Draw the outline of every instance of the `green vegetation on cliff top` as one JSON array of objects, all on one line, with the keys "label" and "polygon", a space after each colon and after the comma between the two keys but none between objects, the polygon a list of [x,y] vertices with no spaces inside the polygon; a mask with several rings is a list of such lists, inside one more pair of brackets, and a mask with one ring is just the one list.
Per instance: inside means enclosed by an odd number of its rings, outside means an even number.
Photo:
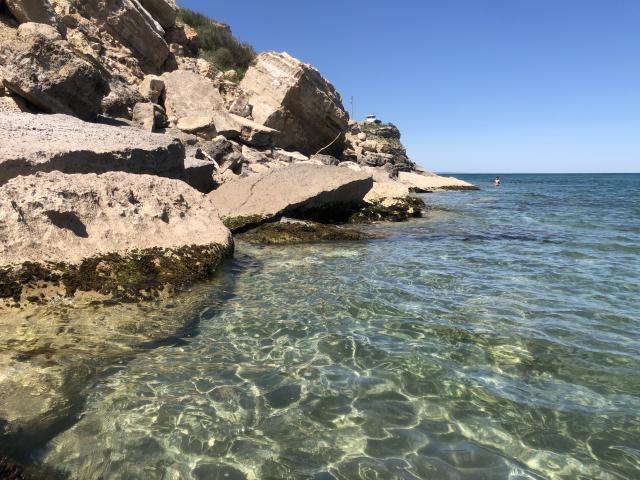
[{"label": "green vegetation on cliff top", "polygon": [[199,44],[198,56],[208,61],[222,71],[231,70],[236,70],[236,80],[240,80],[244,75],[256,56],[256,52],[252,46],[240,41],[234,37],[229,27],[214,20],[204,15],[189,9],[180,7],[178,11],[177,20],[192,27],[198,32]]}]

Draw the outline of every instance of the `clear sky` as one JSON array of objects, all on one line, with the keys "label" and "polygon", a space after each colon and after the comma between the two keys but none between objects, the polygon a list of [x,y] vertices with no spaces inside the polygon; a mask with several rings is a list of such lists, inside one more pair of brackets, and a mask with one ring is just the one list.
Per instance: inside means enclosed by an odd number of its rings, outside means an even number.
[{"label": "clear sky", "polygon": [[181,4],[229,24],[238,38],[251,44],[259,51],[285,51],[317,67],[338,89],[348,110],[351,96],[355,97],[355,116],[359,119],[370,112],[399,126],[411,157],[425,167],[438,172],[640,172],[640,0],[340,0],[277,0],[272,2],[253,0],[179,0]]}]

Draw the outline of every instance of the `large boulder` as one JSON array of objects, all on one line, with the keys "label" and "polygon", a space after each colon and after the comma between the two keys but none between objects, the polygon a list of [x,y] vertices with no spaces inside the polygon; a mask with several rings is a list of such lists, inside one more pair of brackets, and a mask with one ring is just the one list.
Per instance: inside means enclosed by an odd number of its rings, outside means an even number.
[{"label": "large boulder", "polygon": [[91,63],[76,55],[66,41],[62,39],[56,29],[48,25],[33,23],[26,23],[19,26],[16,32],[11,34],[6,33],[0,42],[0,76],[4,78],[4,84],[10,90],[44,111],[54,113],[62,113],[77,116],[86,120],[94,120],[101,109],[102,101],[109,91],[108,74],[95,63]]},{"label": "large boulder", "polygon": [[175,0],[140,0],[141,4],[164,29],[168,29],[174,26],[176,21],[176,14],[177,8]]},{"label": "large boulder", "polygon": [[196,73],[185,70],[177,70],[172,72],[166,73],[161,76],[165,87],[165,107],[167,115],[177,120],[184,117],[204,117],[211,116],[214,111],[224,111],[224,101],[219,91],[210,80]]},{"label": "large boulder", "polygon": [[187,70],[177,70],[172,72],[163,74],[161,78],[165,87],[165,106],[168,117],[175,122],[178,128],[188,133],[196,134],[206,139],[210,139],[220,135],[252,146],[261,147],[272,145],[276,131],[261,124],[231,113],[226,110],[222,96],[211,80]]},{"label": "large boulder", "polygon": [[113,172],[102,174],[73,175],[51,172],[15,178],[0,188],[0,298],[12,302],[24,300],[28,294],[73,295],[79,292],[95,292],[108,297],[134,298],[158,294],[168,285],[183,285],[206,277],[213,271],[223,256],[231,252],[233,243],[230,233],[223,225],[216,214],[213,199],[198,192],[181,181],[153,176]]},{"label": "large boulder", "polygon": [[248,70],[240,85],[240,89],[248,95],[248,103],[253,106],[252,115],[254,120],[264,125],[278,130],[277,146],[292,151],[299,151],[307,155],[312,155],[325,148],[322,153],[338,155],[342,152],[344,136],[348,125],[348,115],[345,111],[339,94],[333,86],[312,66],[305,64],[285,53],[268,52],[260,54],[254,63]]},{"label": "large boulder", "polygon": [[84,15],[92,18],[103,24],[109,33],[131,48],[147,65],[152,70],[160,71],[169,55],[169,48],[164,39],[165,31],[161,26],[140,4],[137,0],[84,0],[77,3],[77,7]]},{"label": "large boulder", "polygon": [[99,173],[111,171],[123,171],[133,173],[145,173],[166,176],[179,176],[183,170],[185,151],[181,142],[170,135],[156,135],[131,127],[120,127],[88,123],[66,115],[36,115],[25,113],[0,113],[0,185],[19,175],[29,175],[37,172],[60,171],[68,173]]},{"label": "large boulder", "polygon": [[5,0],[6,6],[13,16],[21,23],[33,22],[50,25],[58,27],[58,23],[53,8],[48,0]]},{"label": "large boulder", "polygon": [[285,216],[301,219],[329,220],[333,221],[342,219],[361,205],[365,196],[372,186],[373,182],[371,175],[364,172],[358,172],[345,168],[304,164],[295,164],[287,167],[269,170],[266,174],[250,176],[226,183],[209,194],[225,224],[233,231],[240,231]]}]

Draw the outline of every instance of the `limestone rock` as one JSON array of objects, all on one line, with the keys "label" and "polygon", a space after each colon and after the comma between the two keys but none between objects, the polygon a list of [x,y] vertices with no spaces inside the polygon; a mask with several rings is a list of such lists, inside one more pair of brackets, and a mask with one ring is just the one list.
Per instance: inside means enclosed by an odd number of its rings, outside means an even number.
[{"label": "limestone rock", "polygon": [[267,163],[273,160],[272,154],[271,150],[261,150],[242,145],[242,155],[245,160],[247,164],[260,164]]},{"label": "limestone rock", "polygon": [[247,95],[242,93],[236,98],[230,102],[229,109],[230,113],[232,113],[242,117],[248,118],[252,118],[253,106],[249,103],[249,99]]},{"label": "limestone rock", "polygon": [[186,48],[191,52],[195,54],[200,45],[198,33],[195,29],[188,25],[177,23],[167,30],[165,38],[167,42],[181,45]]},{"label": "limestone rock", "polygon": [[163,108],[157,104],[151,103],[137,103],[133,110],[133,122],[147,132],[153,132],[158,129],[165,127],[167,122],[167,118]]},{"label": "limestone rock", "polygon": [[415,171],[416,165],[408,159],[406,150],[400,140],[400,132],[396,125],[365,121],[363,124],[355,122],[350,125],[346,137],[346,148],[341,157],[345,160],[353,160],[363,165],[368,166],[382,167],[394,177],[401,171]]},{"label": "limestone rock", "polygon": [[5,0],[6,6],[13,16],[21,23],[32,22],[42,24],[47,24],[55,27],[59,26],[53,9],[48,0]]},{"label": "limestone rock", "polygon": [[77,116],[87,120],[94,120],[101,109],[102,100],[109,93],[109,83],[104,71],[100,67],[77,56],[54,28],[43,24],[26,23],[19,27],[15,36],[0,42],[0,74],[4,79],[5,87],[45,111],[53,113],[63,113]]},{"label": "limestone rock", "polygon": [[313,155],[309,158],[312,160],[316,160],[325,165],[329,165],[336,166],[341,162],[335,157],[330,155],[318,154],[317,155]]},{"label": "limestone rock", "polygon": [[176,124],[177,128],[185,132],[197,135],[208,140],[220,135],[230,140],[236,140],[245,144],[257,147],[263,147],[271,145],[275,131],[242,117],[228,113],[222,109],[218,111],[213,111],[207,116],[186,116],[179,119]]},{"label": "limestone rock", "polygon": [[310,159],[306,156],[298,152],[289,152],[285,150],[281,149],[274,149],[272,155],[273,159],[277,161],[281,161],[287,163],[295,163],[307,161]]},{"label": "limestone rock", "polygon": [[301,219],[328,219],[335,220],[343,217],[362,203],[373,182],[370,175],[362,172],[355,172],[345,168],[299,164],[271,170],[262,175],[251,176],[226,183],[209,194],[225,224],[233,231],[239,231],[285,215]]},{"label": "limestone rock", "polygon": [[216,185],[214,181],[214,173],[217,168],[215,161],[208,159],[199,159],[195,157],[187,156],[185,163],[184,181],[192,187],[203,193],[208,193],[212,191]]},{"label": "limestone rock", "polygon": [[19,175],[28,175],[41,171],[51,171],[56,170],[68,173],[99,173],[111,171],[123,171],[133,173],[145,173],[166,176],[176,176],[182,173],[185,151],[181,142],[168,135],[158,135],[146,133],[136,128],[108,126],[84,122],[73,117],[62,115],[36,115],[24,113],[0,113],[0,185]]},{"label": "limestone rock", "polygon": [[400,172],[398,175],[398,180],[409,187],[412,191],[419,192],[429,192],[455,190],[479,190],[477,186],[454,177],[445,177],[414,172]]},{"label": "limestone rock", "polygon": [[140,0],[141,4],[162,27],[166,29],[173,27],[176,21],[176,12],[177,8],[175,0]]},{"label": "limestone rock", "polygon": [[30,112],[31,110],[27,104],[22,98],[15,96],[8,95],[10,96],[0,96],[0,113],[9,113]]},{"label": "limestone rock", "polygon": [[280,131],[276,145],[287,150],[299,151],[306,155],[314,154],[331,144],[323,153],[338,155],[342,152],[344,135],[347,129],[348,116],[343,107],[340,96],[333,86],[313,67],[305,64],[285,53],[268,52],[260,54],[249,69],[239,86],[249,96],[248,101],[253,107],[252,116],[256,122]]},{"label": "limestone rock", "polygon": [[165,85],[165,107],[167,115],[179,119],[185,117],[202,117],[211,116],[214,111],[220,111],[224,110],[224,101],[219,91],[210,80],[190,71],[182,70],[177,70],[172,72],[163,74],[161,77]]},{"label": "limestone rock", "polygon": [[165,89],[165,85],[163,80],[159,77],[154,75],[146,75],[138,87],[138,90],[141,95],[149,100],[153,103],[160,104],[163,98]]},{"label": "limestone rock", "polygon": [[145,98],[136,90],[120,80],[112,79],[109,84],[110,91],[108,95],[104,97],[101,103],[101,110],[103,115],[115,118],[131,119],[133,114],[133,110],[136,104],[145,102]]},{"label": "limestone rock", "polygon": [[228,139],[235,140],[253,147],[266,147],[272,145],[277,131],[243,117],[222,111],[214,112],[213,119],[213,123],[218,133]]},{"label": "limestone rock", "polygon": [[101,22],[110,33],[132,49],[139,56],[153,69],[161,70],[169,54],[169,48],[164,39],[165,31],[141,5],[137,0],[84,0],[78,3],[78,8],[83,14]]},{"label": "limestone rock", "polygon": [[[165,285],[181,285],[209,276],[224,255],[232,251],[233,243],[230,233],[215,215],[215,205],[211,199],[180,181],[153,176],[111,172],[103,174],[72,175],[52,172],[15,178],[0,188],[0,273],[5,287],[0,295],[19,299],[25,291],[38,288],[41,281],[63,285],[68,296],[81,291],[96,291],[108,296],[131,297],[142,291],[160,290]],[[30,276],[24,277],[24,262],[30,262]]]},{"label": "limestone rock", "polygon": [[189,116],[178,119],[176,127],[183,132],[210,139],[214,138],[217,134],[213,122],[213,118],[210,116]]}]

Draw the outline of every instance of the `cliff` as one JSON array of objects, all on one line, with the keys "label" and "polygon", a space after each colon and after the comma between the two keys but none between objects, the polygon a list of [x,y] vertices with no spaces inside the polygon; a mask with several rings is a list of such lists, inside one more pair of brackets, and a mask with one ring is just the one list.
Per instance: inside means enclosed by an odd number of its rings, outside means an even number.
[{"label": "cliff", "polygon": [[[403,219],[420,214],[423,204],[411,192],[474,186],[423,172],[408,157],[397,128],[391,124],[359,123],[350,120],[337,90],[317,69],[285,53],[259,53],[233,36],[230,27],[178,6],[171,0],[0,0],[0,185],[4,199],[0,206],[0,225],[12,235],[0,237],[0,297],[9,306],[51,294],[42,284],[58,285],[55,295],[70,296],[83,291],[119,296],[146,296],[203,276],[203,272],[212,270],[233,245],[219,217],[235,229],[277,221],[285,215],[324,221]],[[50,254],[55,245],[67,245],[70,251],[56,260]],[[115,275],[122,288],[107,288],[101,279]],[[207,269],[184,275],[179,272],[194,270],[194,258]],[[124,269],[143,269],[130,276],[114,274]],[[158,268],[144,268],[145,260],[153,259]],[[18,244],[23,254],[20,258],[10,253]],[[155,231],[151,244],[143,231]]]}]

